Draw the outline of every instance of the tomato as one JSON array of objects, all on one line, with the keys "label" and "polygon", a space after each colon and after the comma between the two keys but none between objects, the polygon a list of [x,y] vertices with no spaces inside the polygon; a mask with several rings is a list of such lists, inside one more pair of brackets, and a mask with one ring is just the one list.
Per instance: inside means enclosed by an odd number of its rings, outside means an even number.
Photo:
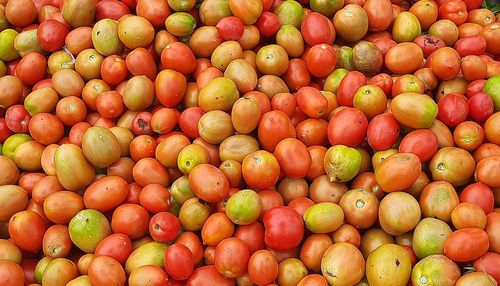
[{"label": "tomato", "polygon": [[335,39],[335,31],[331,25],[331,23],[328,18],[321,14],[316,12],[312,12],[307,15],[302,21],[300,29],[306,43],[310,46],[321,44],[331,44]]},{"label": "tomato", "polygon": [[240,18],[233,16],[225,17],[218,21],[216,26],[218,34],[224,41],[233,40],[237,41],[243,36],[244,28],[244,24]]},{"label": "tomato", "polygon": [[252,281],[258,285],[267,285],[273,282],[277,278],[279,269],[278,263],[275,257],[270,251],[266,250],[260,250],[254,253],[253,253],[249,260],[248,265],[248,270],[249,276]]},{"label": "tomato", "polygon": [[180,223],[178,218],[174,215],[170,213],[165,212],[161,212],[154,215],[151,219],[149,223],[149,230],[150,234],[155,241],[164,242],[169,242],[174,240],[178,235],[180,228]]},{"label": "tomato", "polygon": [[[480,257],[485,254],[488,250],[489,245],[488,236],[486,232],[480,229],[474,228],[466,228],[454,231],[448,238],[445,243],[444,250],[445,255],[451,259],[458,262],[463,262],[472,261]],[[469,243],[472,239],[475,243],[473,244]]]},{"label": "tomato", "polygon": [[442,19],[448,19],[452,21],[457,25],[459,25],[463,23],[467,20],[468,13],[467,12],[467,7],[465,3],[463,1],[459,0],[454,0],[450,1],[446,1],[443,5],[439,6],[439,18]]},{"label": "tomato", "polygon": [[279,19],[278,18],[274,13],[268,12],[267,11],[262,13],[255,24],[259,30],[260,34],[265,37],[269,37],[272,36],[277,33],[280,27]]},{"label": "tomato", "polygon": [[250,257],[250,253],[248,248],[245,243],[241,240],[237,238],[226,238],[218,244],[215,250],[215,266],[220,273],[229,278],[235,278],[240,276],[246,273]]},{"label": "tomato", "polygon": [[4,283],[5,285],[20,286],[25,285],[25,280],[23,268],[17,264],[11,261],[1,261],[0,264],[0,272],[2,279],[0,282]]},{"label": "tomato", "polygon": [[338,88],[337,93],[337,98],[339,105],[348,106],[353,107],[353,102],[354,96],[357,90],[362,86],[367,84],[367,80],[365,76],[361,73],[357,71],[351,71],[342,79]]},{"label": "tomato", "polygon": [[292,209],[285,207],[276,207],[266,212],[263,219],[265,230],[265,242],[268,247],[279,250],[284,250],[291,249],[297,246],[302,239],[304,232],[304,224],[301,217]]},{"label": "tomato", "polygon": [[157,75],[157,70],[154,58],[150,51],[149,51],[144,48],[140,47],[135,49],[126,56],[125,60],[126,66],[132,75],[146,75],[149,79],[154,80]]},{"label": "tomato", "polygon": [[474,267],[477,272],[484,272],[492,276],[498,282],[500,279],[500,274],[499,270],[500,262],[500,254],[499,254],[492,252],[487,252],[487,253],[475,260],[473,264]]},{"label": "tomato", "polygon": [[217,168],[209,164],[200,164],[195,167],[189,174],[189,181],[192,189],[195,194],[202,199],[208,202],[216,202],[220,201],[224,199],[228,196],[229,188],[229,183],[226,176]]},{"label": "tomato", "polygon": [[464,96],[459,94],[452,93],[444,96],[438,103],[438,119],[450,127],[455,127],[462,122],[465,121],[469,113],[469,106],[467,101]]},{"label": "tomato", "polygon": [[359,145],[363,140],[367,133],[368,127],[368,121],[365,115],[360,110],[353,108],[345,108],[334,114],[328,125],[328,139],[332,145],[345,145],[353,147]]},{"label": "tomato", "polygon": [[195,69],[197,64],[196,59],[193,53],[188,46],[180,42],[174,42],[167,45],[163,50],[161,54],[161,61],[164,67],[168,69],[172,69],[185,74],[192,73]]},{"label": "tomato", "polygon": [[19,133],[27,133],[29,128],[29,122],[32,120],[30,115],[23,105],[13,105],[6,109],[5,116],[5,122],[7,126],[12,132]]},{"label": "tomato", "polygon": [[8,230],[11,239],[17,246],[23,250],[36,253],[42,248],[42,242],[46,227],[40,215],[32,211],[27,210],[16,213],[9,219]]},{"label": "tomato", "polygon": [[393,115],[389,114],[381,114],[374,117],[370,122],[367,129],[367,137],[368,143],[372,149],[376,151],[389,149],[395,144],[399,136],[400,126],[398,122]]},{"label": "tomato", "polygon": [[121,265],[117,261],[110,257],[106,256],[100,256],[94,258],[90,264],[88,270],[88,275],[92,285],[98,286],[111,285],[123,285],[126,280],[126,276],[125,271]]},{"label": "tomato", "polygon": [[193,272],[194,266],[193,254],[191,252],[189,248],[179,243],[175,243],[167,248],[167,250],[165,253],[164,263],[167,274],[172,278],[176,280],[184,280],[190,277]]},{"label": "tomato", "polygon": [[329,75],[335,68],[336,63],[337,59],[336,53],[332,47],[332,46],[325,44],[318,44],[311,47],[308,52],[306,58],[307,68],[312,75],[316,77],[325,77]]},{"label": "tomato", "polygon": [[411,43],[403,42],[396,45],[390,48],[387,52],[384,59],[386,67],[392,72],[398,74],[406,74],[411,73],[415,71],[421,67],[423,61],[424,55],[422,50],[416,43]]},{"label": "tomato", "polygon": [[262,145],[263,149],[272,152],[280,141],[286,138],[291,138],[295,137],[296,133],[294,128],[289,117],[284,113],[278,110],[274,110],[263,114],[258,126],[258,136],[259,140]]},{"label": "tomato", "polygon": [[[265,248],[264,235],[264,228],[260,222],[256,222],[246,225],[239,225],[234,233],[234,237],[238,238],[244,242],[248,248],[251,254],[258,250]],[[259,194],[260,194],[266,191],[260,191]]]},{"label": "tomato", "polygon": [[445,80],[449,80],[457,76],[460,70],[460,56],[457,51],[453,49],[448,47],[444,47],[433,52],[430,56],[430,68],[440,79]]},{"label": "tomato", "polygon": [[488,96],[484,93],[480,91],[476,93],[469,98],[468,103],[470,111],[469,114],[473,120],[479,123],[483,123],[493,114],[494,108],[493,100]]},{"label": "tomato", "polygon": [[119,234],[115,233],[103,239],[97,246],[95,253],[95,257],[104,256],[108,256],[114,259],[121,264],[124,264],[128,257],[132,251],[132,243],[130,239],[127,235],[123,234]]},{"label": "tomato", "polygon": [[52,19],[49,19],[42,22],[37,29],[37,38],[40,44],[43,49],[51,52],[55,52],[61,49],[64,45],[66,36],[69,32],[69,28],[64,24],[56,20]]},{"label": "tomato", "polygon": [[426,58],[431,54],[438,49],[446,46],[445,42],[440,38],[432,35],[422,35],[415,38],[413,42],[419,46],[422,50],[424,55]]},{"label": "tomato", "polygon": [[96,3],[96,19],[99,20],[107,18],[109,18],[117,21],[118,20],[124,15],[129,14],[130,11],[126,4],[122,2],[115,0],[103,0]]},{"label": "tomato", "polygon": [[408,152],[416,154],[419,158],[421,162],[427,162],[434,155],[438,148],[438,142],[437,138],[431,131],[423,129],[424,130],[417,130],[413,131],[404,137],[400,144],[399,149],[400,152]]},{"label": "tomato", "polygon": [[146,233],[148,229],[149,217],[149,213],[144,208],[139,205],[133,204],[124,204],[117,207],[113,213],[111,221],[111,227],[114,233],[122,233],[127,235],[132,239],[137,239],[143,237]]},{"label": "tomato", "polygon": [[234,286],[234,279],[229,279],[225,277],[217,271],[216,267],[212,265],[208,266],[203,266],[198,268],[194,270],[193,274],[188,278],[186,282],[186,286]]},{"label": "tomato", "polygon": [[457,52],[463,57],[469,55],[479,55],[477,56],[484,54],[487,45],[486,41],[483,36],[477,35],[472,35],[474,36],[470,36],[463,38],[459,39],[455,44],[454,47]]}]

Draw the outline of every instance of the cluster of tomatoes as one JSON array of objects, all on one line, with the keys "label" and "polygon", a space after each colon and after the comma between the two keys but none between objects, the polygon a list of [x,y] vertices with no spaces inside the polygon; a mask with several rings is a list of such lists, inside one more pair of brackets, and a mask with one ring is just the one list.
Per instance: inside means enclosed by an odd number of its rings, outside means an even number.
[{"label": "cluster of tomatoes", "polygon": [[234,286],[340,286],[491,286],[500,284],[500,18],[492,1],[466,0],[177,0],[0,0],[0,286]]}]

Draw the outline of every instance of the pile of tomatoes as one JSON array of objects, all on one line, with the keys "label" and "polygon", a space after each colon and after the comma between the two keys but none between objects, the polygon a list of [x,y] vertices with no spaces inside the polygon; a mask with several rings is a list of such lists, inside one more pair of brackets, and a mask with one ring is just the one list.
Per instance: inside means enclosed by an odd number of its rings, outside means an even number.
[{"label": "pile of tomatoes", "polygon": [[491,286],[500,284],[500,17],[491,1],[471,0],[53,0],[0,0],[0,286],[234,286],[356,286]]}]

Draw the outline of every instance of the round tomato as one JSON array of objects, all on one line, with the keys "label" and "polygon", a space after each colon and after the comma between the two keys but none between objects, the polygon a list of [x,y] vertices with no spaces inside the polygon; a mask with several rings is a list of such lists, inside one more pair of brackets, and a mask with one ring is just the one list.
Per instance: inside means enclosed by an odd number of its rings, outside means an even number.
[{"label": "round tomato", "polygon": [[300,243],[304,234],[304,224],[302,219],[298,213],[287,207],[276,207],[266,212],[263,218],[265,230],[265,241],[267,246],[273,249],[280,250],[288,250],[297,247]]},{"label": "round tomato", "polygon": [[194,266],[194,260],[193,255],[189,248],[179,243],[174,244],[169,246],[166,251],[164,261],[165,269],[167,273],[172,279],[179,280],[184,280],[190,277],[193,272]]}]

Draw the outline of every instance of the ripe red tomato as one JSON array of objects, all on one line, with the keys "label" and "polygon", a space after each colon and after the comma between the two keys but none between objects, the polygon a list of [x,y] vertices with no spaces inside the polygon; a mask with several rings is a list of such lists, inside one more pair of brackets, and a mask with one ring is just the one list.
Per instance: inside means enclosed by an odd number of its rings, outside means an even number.
[{"label": "ripe red tomato", "polygon": [[490,275],[498,282],[500,281],[500,254],[492,252],[488,252],[476,260],[475,260],[473,264],[475,271],[488,273]]},{"label": "ripe red tomato", "polygon": [[174,42],[167,45],[163,50],[161,54],[161,62],[165,68],[170,69],[186,74],[193,72],[196,69],[197,63],[195,56],[191,50],[188,46],[180,42]]},{"label": "ripe red tomato", "polygon": [[29,210],[25,210],[17,213],[12,216],[9,221],[8,226],[8,232],[11,239],[19,248],[25,251],[30,252],[36,253],[42,248],[42,244],[43,238],[46,228],[46,226],[42,218],[38,213]]},{"label": "ripe red tomato", "polygon": [[275,207],[265,213],[263,219],[265,230],[265,243],[270,248],[278,250],[285,250],[292,249],[298,246],[300,243],[304,234],[304,224],[302,219],[298,213],[292,209],[287,207]]},{"label": "ripe red tomato", "polygon": [[277,260],[271,251],[267,250],[260,250],[252,254],[248,263],[248,271],[249,277],[252,281],[258,285],[268,285],[274,281],[277,278],[279,269]]},{"label": "ripe red tomato", "polygon": [[454,47],[456,51],[460,54],[460,56],[464,57],[468,55],[476,55],[480,56],[480,55],[484,54],[485,51],[487,46],[486,40],[482,36],[478,35],[474,35],[459,39],[455,44]]},{"label": "ripe red tomato", "polygon": [[297,139],[291,138],[286,138],[279,143],[276,147],[274,154],[280,165],[282,171],[285,176],[292,178],[298,178],[305,177],[310,168],[311,164],[311,157],[306,145]]},{"label": "ripe red tomato", "polygon": [[190,277],[193,272],[194,268],[194,260],[193,255],[190,249],[184,245],[176,243],[169,246],[166,251],[164,261],[165,269],[167,273],[172,279],[179,280],[184,280]]},{"label": "ripe red tomato", "polygon": [[368,126],[367,131],[367,141],[371,148],[375,151],[379,151],[386,150],[392,147],[396,142],[399,136],[400,130],[400,125],[393,115],[388,113],[384,113],[376,116],[371,120]]},{"label": "ripe red tomato", "polygon": [[[238,226],[233,236],[243,241],[247,246],[251,254],[258,250],[265,248],[264,233],[264,228],[261,223],[257,221],[251,224]],[[263,190],[258,193],[260,195],[265,190]]]},{"label": "ripe red tomato", "polygon": [[335,68],[337,60],[336,53],[332,46],[327,44],[318,44],[311,47],[307,54],[306,59],[307,67],[309,71],[313,76],[318,77],[325,77],[329,75]]},{"label": "ripe red tomato", "polygon": [[470,110],[470,117],[478,123],[484,123],[494,112],[494,105],[493,101],[491,97],[482,92],[477,92],[469,98],[468,103]]},{"label": "ripe red tomato", "polygon": [[109,18],[117,21],[123,16],[130,13],[129,7],[122,2],[115,0],[102,0],[96,3],[96,20],[100,20],[102,19]]},{"label": "ripe red tomato", "polygon": [[255,24],[256,26],[259,30],[260,34],[264,37],[269,37],[274,35],[278,31],[280,27],[280,23],[278,18],[274,13],[268,12],[263,12]]},{"label": "ripe red tomato", "polygon": [[235,284],[234,279],[230,279],[225,277],[219,273],[214,265],[210,265],[204,266],[198,268],[194,270],[193,274],[186,280],[186,286],[234,286]]},{"label": "ripe red tomato", "polygon": [[243,36],[244,30],[244,25],[241,19],[235,16],[228,16],[223,18],[218,21],[216,26],[218,35],[225,41],[233,40],[237,41]]},{"label": "ripe red tomato", "polygon": [[360,144],[366,136],[368,127],[368,120],[363,112],[355,108],[344,108],[333,115],[328,125],[328,137],[331,145],[344,145],[354,147]]},{"label": "ripe red tomato", "polygon": [[419,129],[411,132],[404,137],[400,144],[399,148],[399,152],[406,153],[412,153],[418,156],[421,162],[426,162],[431,159],[438,149],[438,140],[435,134],[431,131],[427,129]]},{"label": "ripe red tomato", "polygon": [[447,19],[453,21],[457,25],[463,24],[467,19],[468,14],[466,5],[463,1],[459,0],[452,0],[444,2],[443,5],[439,6],[439,19]]},{"label": "ripe red tomato", "polygon": [[37,34],[37,39],[40,45],[43,49],[51,52],[55,52],[61,49],[64,45],[66,36],[69,32],[69,28],[62,23],[53,19],[49,19],[44,21],[38,26],[36,36]]},{"label": "ripe red tomato", "polygon": [[312,118],[322,118],[326,115],[328,108],[328,100],[319,90],[309,86],[304,86],[298,90],[295,97],[297,102],[298,107],[308,116]]},{"label": "ripe red tomato", "polygon": [[14,133],[8,128],[5,118],[0,118],[0,143],[2,143],[9,137]]},{"label": "ripe red tomato", "polygon": [[215,250],[214,258],[215,266],[220,273],[229,278],[236,278],[246,273],[247,272],[248,262],[250,258],[250,252],[244,241],[237,238],[231,237],[223,240],[218,244]]},{"label": "ripe red tomato", "polygon": [[170,242],[174,240],[178,236],[180,229],[180,222],[178,218],[174,214],[166,212],[161,212],[154,215],[151,219],[149,223],[149,232],[151,236],[155,241],[164,242]]},{"label": "ripe red tomato", "polygon": [[339,105],[354,107],[353,102],[354,96],[358,89],[362,86],[367,84],[367,79],[365,75],[360,72],[356,71],[351,71],[342,79],[338,88],[337,93],[337,100]]},{"label": "ripe red tomato", "polygon": [[47,65],[47,61],[45,57],[38,53],[34,52],[26,55],[21,59],[16,68],[16,76],[20,79],[22,83],[27,85],[32,86],[44,78],[46,73]]},{"label": "ripe red tomato", "polygon": [[[120,83],[124,81],[128,75],[129,72],[127,68],[125,60],[120,57],[116,55],[107,56],[103,61],[101,65],[101,70],[100,68],[102,79],[111,85],[115,85]],[[114,0],[106,0],[109,1],[116,1]],[[98,3],[105,2],[102,1]]]},{"label": "ripe red tomato", "polygon": [[108,256],[114,259],[120,263],[120,264],[124,264],[128,257],[132,251],[132,243],[129,237],[125,234],[115,233],[103,239],[97,246],[95,253],[95,257],[102,256]]},{"label": "ripe red tomato", "polygon": [[462,122],[466,120],[469,113],[469,106],[467,100],[463,95],[455,93],[450,93],[441,98],[438,103],[438,111],[437,118],[449,127],[455,127]]},{"label": "ripe red tomato", "polygon": [[301,24],[300,30],[305,41],[309,46],[313,46],[319,44],[331,44],[335,39],[335,31],[332,23],[328,18],[321,14],[317,12],[310,12],[304,19]]},{"label": "ripe red tomato", "polygon": [[12,105],[6,110],[5,117],[5,122],[7,126],[12,132],[19,133],[28,133],[29,129],[29,123],[31,119],[30,115],[23,105]]},{"label": "ripe red tomato", "polygon": [[481,207],[486,214],[492,213],[494,206],[494,196],[491,188],[484,184],[485,183],[477,182],[472,184],[471,184],[464,188],[464,189],[460,194],[459,198],[460,202],[469,202],[474,203]]},{"label": "ripe red tomato", "polygon": [[484,231],[480,229],[474,228],[465,228],[454,231],[447,239],[444,246],[444,254],[454,261],[459,262],[465,262],[472,261],[482,256],[487,252],[489,247],[489,243],[488,234]]}]

